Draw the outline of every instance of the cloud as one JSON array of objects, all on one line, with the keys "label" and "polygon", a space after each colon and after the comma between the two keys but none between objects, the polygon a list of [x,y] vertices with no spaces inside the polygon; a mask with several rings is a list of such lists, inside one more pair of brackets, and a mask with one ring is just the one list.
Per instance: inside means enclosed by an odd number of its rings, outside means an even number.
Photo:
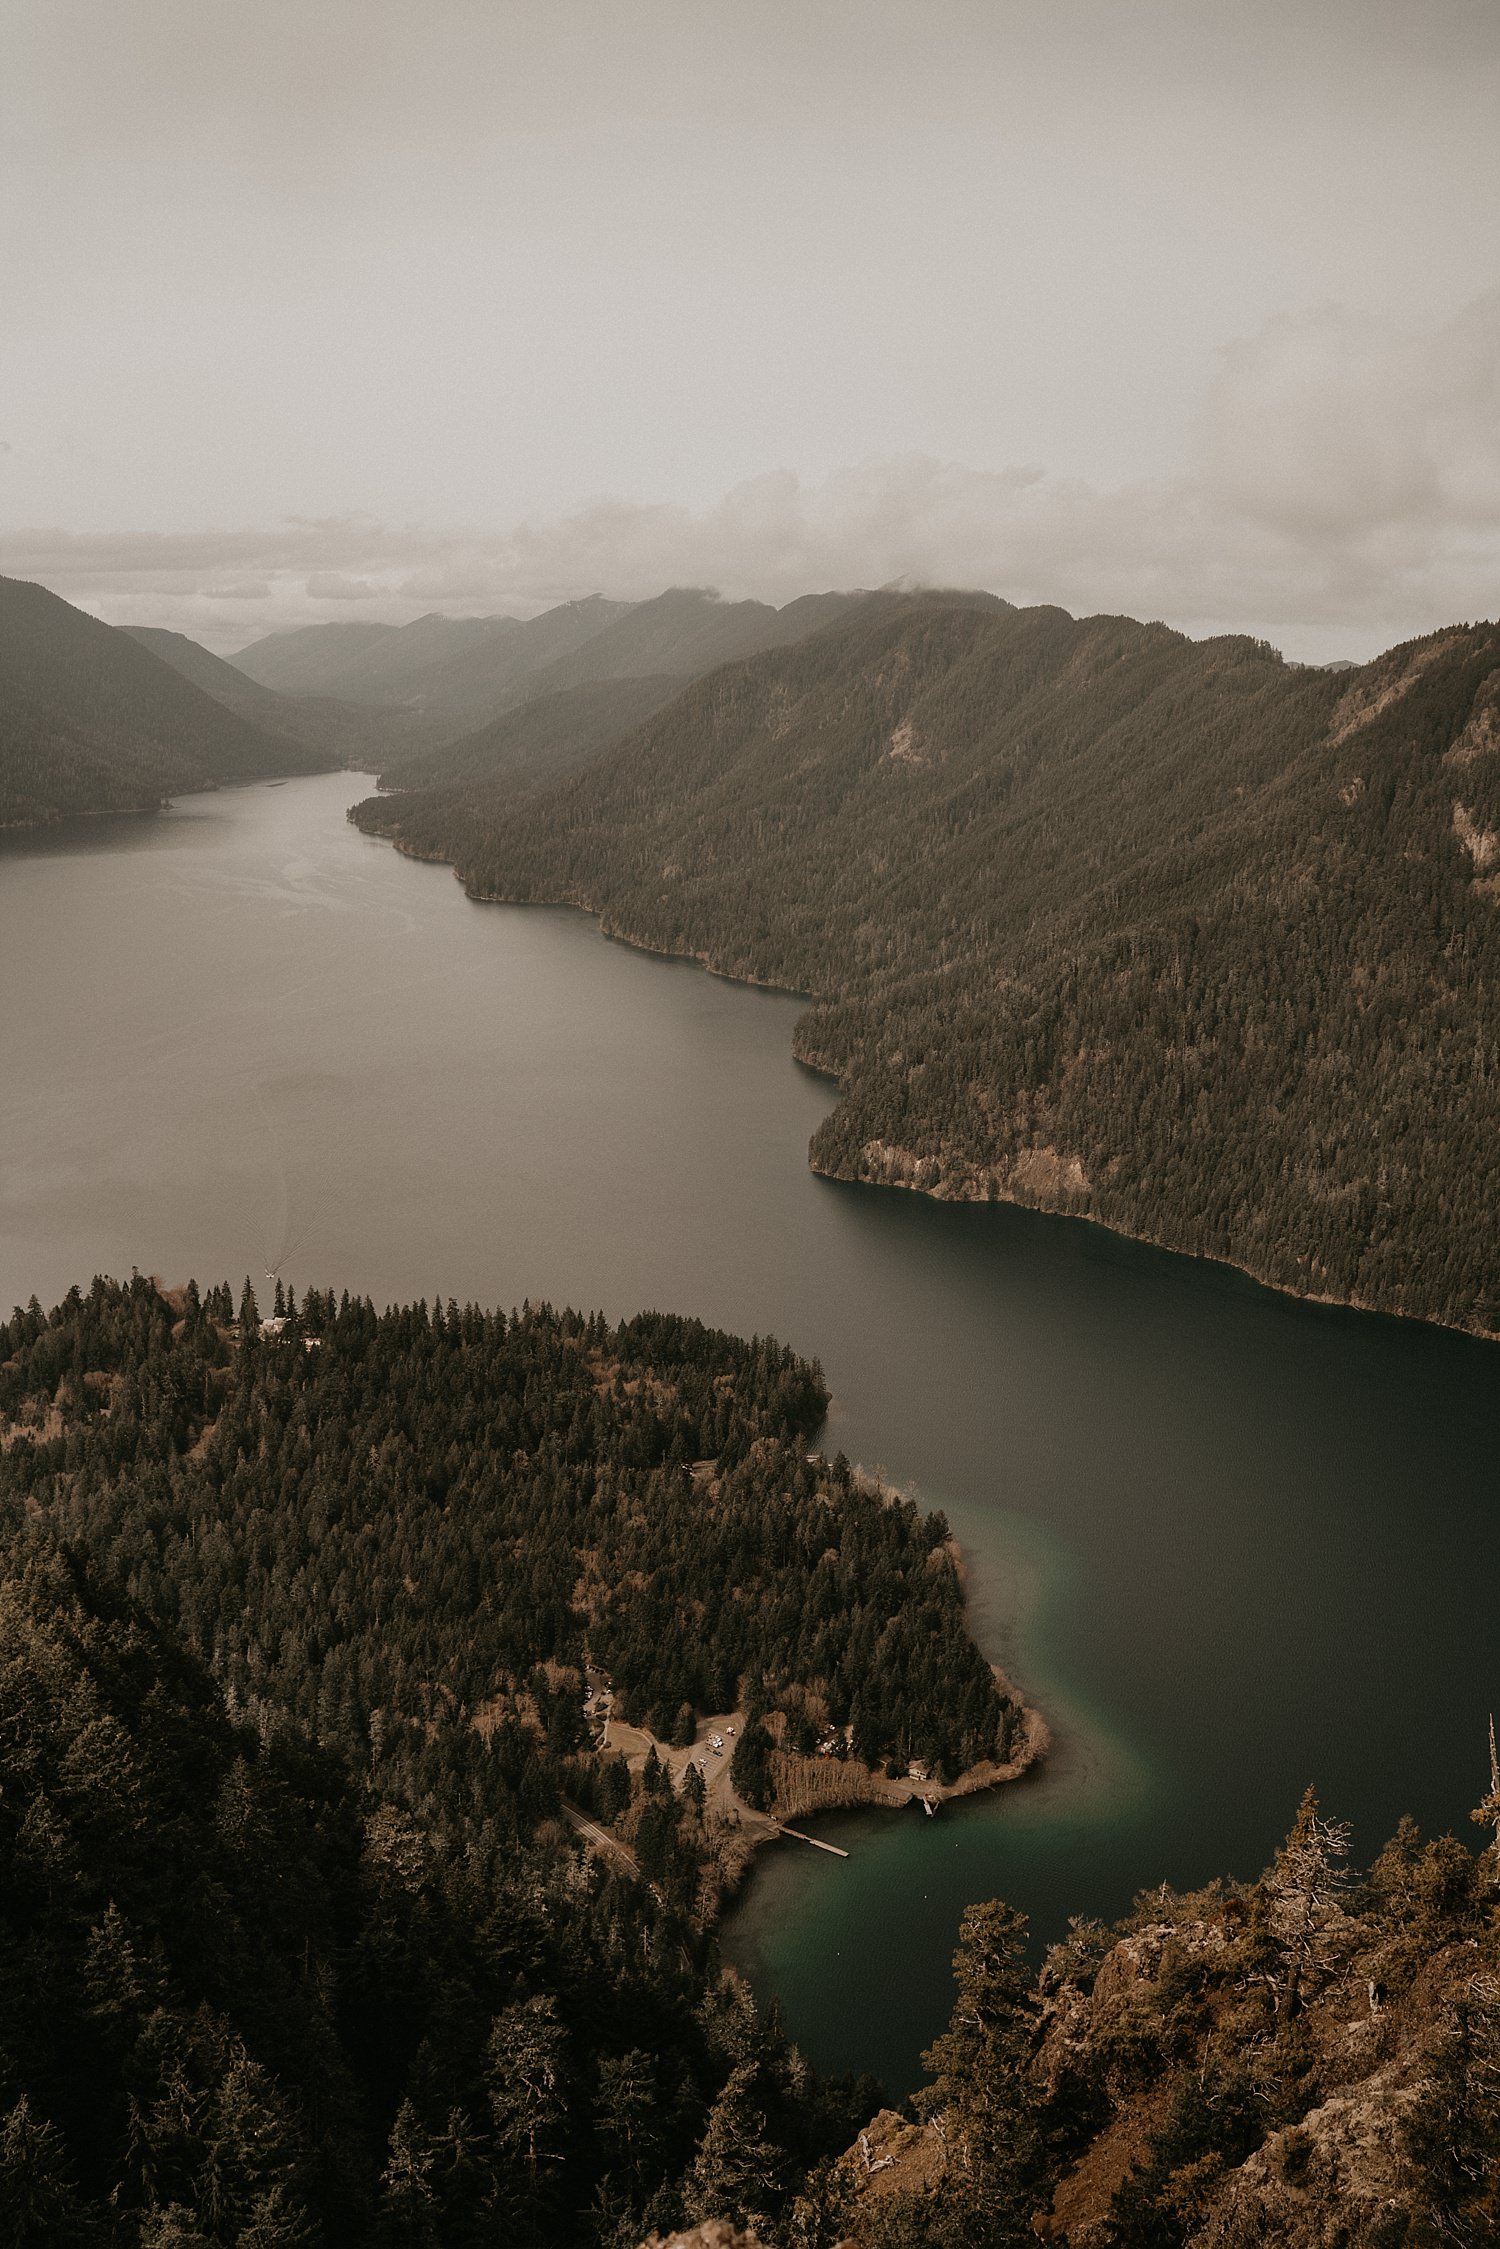
[{"label": "cloud", "polygon": [[113,622],[170,624],[219,645],[237,645],[255,633],[351,613],[400,622],[428,609],[528,611],[593,591],[636,599],[685,581],[782,602],[808,590],[909,580],[986,586],[1014,599],[1164,618],[1192,632],[1235,629],[1265,633],[1296,655],[1360,654],[1443,622],[1500,610],[1500,289],[1425,331],[1325,307],[1274,322],[1222,352],[1179,475],[1103,489],[1026,465],[990,472],[918,456],[861,462],[811,484],[783,469],[745,481],[703,510],[606,498],[565,516],[496,532],[391,526],[363,518],[291,521],[272,530],[128,535],[31,531],[0,534],[0,570],[38,579]]},{"label": "cloud", "polygon": [[338,571],[326,570],[312,573],[305,582],[309,599],[316,602],[333,600],[338,602],[364,601],[379,597],[383,589],[366,578],[348,576]]},{"label": "cloud", "polygon": [[1500,517],[1500,290],[1479,299],[1444,327],[1424,332],[1353,316],[1335,307],[1269,324],[1259,336],[1227,348],[1207,402],[1197,464],[1204,493],[1228,511],[1305,539],[1345,544],[1394,528],[1440,535],[1470,525],[1492,531]]}]

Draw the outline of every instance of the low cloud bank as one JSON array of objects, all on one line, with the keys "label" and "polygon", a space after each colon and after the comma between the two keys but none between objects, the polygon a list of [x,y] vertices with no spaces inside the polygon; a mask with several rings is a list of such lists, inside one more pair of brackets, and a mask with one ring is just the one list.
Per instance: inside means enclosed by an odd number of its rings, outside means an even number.
[{"label": "low cloud bank", "polygon": [[1192,633],[1252,630],[1305,659],[1358,656],[1441,623],[1500,611],[1500,288],[1425,332],[1326,308],[1278,321],[1222,352],[1179,476],[1105,490],[1029,467],[987,472],[919,456],[864,462],[811,484],[780,470],[743,483],[704,510],[610,500],[501,533],[400,527],[362,518],[288,521],[270,530],[102,535],[42,530],[0,532],[0,572],[34,578],[113,623],[168,625],[226,649],[282,627],[353,617],[402,621],[425,610],[527,612],[593,591],[630,599],[688,582],[781,603],[803,592],[897,581],[985,586],[1014,600],[1162,618]]}]

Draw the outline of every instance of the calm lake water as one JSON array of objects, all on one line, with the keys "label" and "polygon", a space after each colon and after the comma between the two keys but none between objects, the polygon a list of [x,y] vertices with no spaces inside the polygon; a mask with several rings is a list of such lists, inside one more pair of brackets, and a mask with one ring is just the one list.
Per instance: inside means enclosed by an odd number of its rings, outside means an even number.
[{"label": "calm lake water", "polygon": [[825,1441],[945,1507],[969,1555],[978,1631],[1055,1723],[1058,1752],[1039,1778],[957,1808],[829,1822],[849,1861],[787,1843],[763,1858],[725,1940],[818,2063],[876,2070],[904,2090],[950,2005],[949,1961],[964,1903],[1001,1893],[1057,1935],[1073,1912],[1115,1916],[1141,1887],[1259,1870],[1311,1780],[1371,1852],[1406,1809],[1432,1830],[1459,1829],[1487,1783],[1486,1712],[1499,1699],[1500,1351],[1434,1330],[1290,1302],[1227,1271],[1131,1245],[1083,1224],[828,1184],[807,1172],[805,1146],[832,1093],[789,1059],[798,1004],[608,943],[581,913],[470,905],[447,870],[414,864],[347,827],[343,811],[368,785],[339,775],[182,801],[162,817],[90,822],[0,851],[0,1301],[56,1298],[97,1271],[239,1280],[277,1263],[289,1279],[372,1294],[680,1309],[741,1331],[771,1330],[824,1363],[836,1399]]}]

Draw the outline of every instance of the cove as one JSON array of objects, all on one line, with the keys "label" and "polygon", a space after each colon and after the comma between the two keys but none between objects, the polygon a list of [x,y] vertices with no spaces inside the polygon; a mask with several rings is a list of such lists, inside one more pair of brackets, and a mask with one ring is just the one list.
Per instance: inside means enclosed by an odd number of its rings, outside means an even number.
[{"label": "cove", "polygon": [[96,1271],[260,1278],[264,1267],[388,1300],[416,1295],[684,1310],[744,1332],[771,1330],[824,1363],[835,1398],[825,1442],[946,1509],[969,1558],[976,1630],[1055,1724],[1057,1754],[1036,1779],[942,1812],[830,1821],[848,1862],[787,1844],[762,1858],[724,1938],[816,2061],[909,2085],[949,2006],[948,1963],[965,1903],[1003,1893],[1056,1935],[1070,1913],[1118,1914],[1141,1887],[1259,1869],[1310,1781],[1371,1852],[1403,1812],[1459,1833],[1486,1782],[1485,1717],[1500,1688],[1493,1587],[1500,1581],[1500,1351],[1456,1335],[1276,1297],[1238,1274],[1130,1243],[1078,1222],[832,1184],[807,1171],[806,1143],[833,1094],[789,1059],[798,1004],[610,943],[578,912],[471,905],[446,869],[413,863],[348,828],[343,811],[369,784],[345,774],[183,800],[158,818],[84,822],[0,849],[0,1301],[55,1297]]}]

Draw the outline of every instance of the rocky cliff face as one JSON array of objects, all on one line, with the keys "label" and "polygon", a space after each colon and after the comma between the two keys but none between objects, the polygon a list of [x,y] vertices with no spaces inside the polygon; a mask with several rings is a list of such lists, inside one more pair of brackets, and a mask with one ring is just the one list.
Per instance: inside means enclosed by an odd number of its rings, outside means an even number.
[{"label": "rocky cliff face", "polygon": [[742,2232],[725,2220],[715,2218],[683,2232],[675,2232],[668,2236],[654,2234],[642,2245],[642,2249],[761,2249],[761,2244],[753,2233]]}]

